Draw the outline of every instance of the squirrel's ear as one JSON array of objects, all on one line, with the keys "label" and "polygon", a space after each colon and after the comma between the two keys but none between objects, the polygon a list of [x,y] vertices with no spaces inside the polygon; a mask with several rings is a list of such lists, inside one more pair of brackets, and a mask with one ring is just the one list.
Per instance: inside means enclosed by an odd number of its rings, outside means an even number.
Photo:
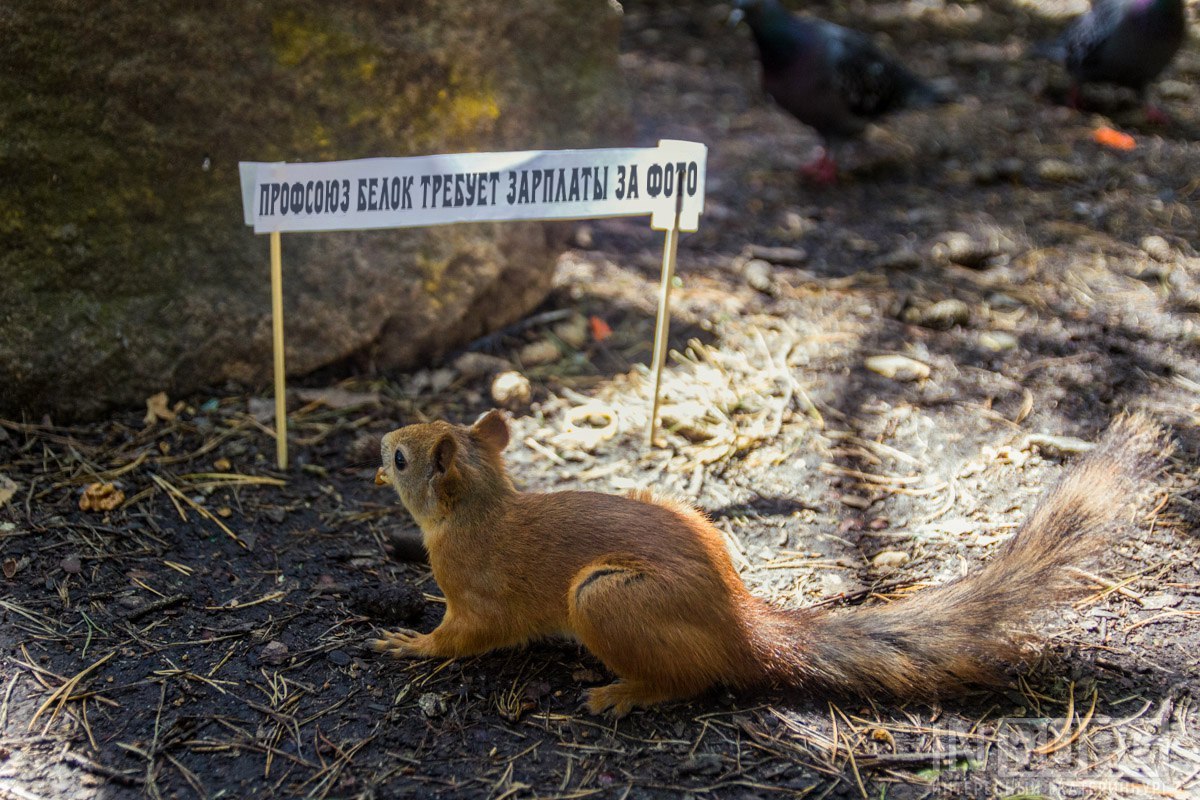
[{"label": "squirrel's ear", "polygon": [[432,458],[434,473],[438,475],[443,475],[448,471],[454,460],[458,446],[452,435],[446,433],[433,448]]},{"label": "squirrel's ear", "polygon": [[510,439],[510,434],[507,419],[504,411],[493,409],[481,417],[474,425],[471,430],[474,436],[492,450],[499,452],[506,447]]}]

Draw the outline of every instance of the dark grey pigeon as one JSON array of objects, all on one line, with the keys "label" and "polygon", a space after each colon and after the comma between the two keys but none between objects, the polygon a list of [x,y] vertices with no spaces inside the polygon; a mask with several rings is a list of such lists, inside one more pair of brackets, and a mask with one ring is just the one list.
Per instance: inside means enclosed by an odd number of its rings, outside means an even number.
[{"label": "dark grey pigeon", "polygon": [[763,88],[779,106],[816,131],[823,141],[817,158],[801,171],[818,182],[831,183],[836,180],[836,163],[828,148],[842,140],[858,135],[869,121],[899,109],[932,105],[950,99],[887,55],[866,34],[815,18],[793,15],[776,0],[735,0],[732,21],[746,20],[753,34],[761,60]]},{"label": "dark grey pigeon", "polygon": [[[1037,52],[1064,65],[1074,82],[1070,99],[1073,106],[1079,105],[1079,85],[1087,83],[1108,83],[1133,89],[1144,100],[1147,86],[1166,68],[1181,47],[1186,35],[1186,27],[1183,0],[1094,0],[1091,10],[1071,22],[1057,40],[1040,46]],[[1162,112],[1147,103],[1147,116],[1158,121],[1166,121]]]}]

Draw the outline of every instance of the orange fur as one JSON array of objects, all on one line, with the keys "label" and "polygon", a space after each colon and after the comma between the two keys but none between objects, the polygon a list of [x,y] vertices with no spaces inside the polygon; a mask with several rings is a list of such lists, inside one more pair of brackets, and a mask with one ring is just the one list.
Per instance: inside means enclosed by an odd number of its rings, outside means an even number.
[{"label": "orange fur", "polygon": [[713,686],[821,686],[840,691],[924,696],[995,678],[997,664],[1017,662],[1031,615],[1067,597],[1074,587],[1069,566],[1091,561],[1120,529],[1134,499],[1170,449],[1160,429],[1140,415],[1118,418],[1098,447],[1071,468],[994,560],[970,576],[890,604],[836,611],[778,609],[750,595],[734,569],[718,530],[695,509],[639,492],[625,497],[582,491],[523,493],[514,488],[500,456],[510,437],[503,413],[493,410],[469,428],[440,422],[408,426],[384,436],[378,482],[390,482],[422,530],[433,573],[448,602],[443,622],[429,635],[405,631],[385,634],[374,646],[395,656],[462,657],[557,634],[575,637],[618,676],[618,682],[589,691],[589,709],[624,714],[634,707],[693,696]]}]

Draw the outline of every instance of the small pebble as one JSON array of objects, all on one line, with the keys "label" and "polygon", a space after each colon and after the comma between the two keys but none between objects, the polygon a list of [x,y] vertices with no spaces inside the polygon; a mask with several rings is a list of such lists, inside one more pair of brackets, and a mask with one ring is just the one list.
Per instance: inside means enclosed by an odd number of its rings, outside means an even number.
[{"label": "small pebble", "polygon": [[532,389],[529,379],[519,372],[514,371],[502,372],[494,378],[491,388],[491,394],[493,401],[502,407],[512,410],[517,410],[528,406],[532,399]]},{"label": "small pebble", "polygon": [[250,415],[259,422],[268,422],[273,420],[274,416],[274,402],[271,398],[252,397],[247,400],[247,410]]},{"label": "small pebble", "polygon": [[579,225],[574,232],[573,241],[575,246],[581,249],[588,250],[592,249],[594,245],[594,237],[592,228],[588,225]]},{"label": "small pebble", "polygon": [[867,369],[888,378],[900,381],[913,381],[925,379],[930,375],[931,369],[928,365],[905,356],[893,354],[868,357],[864,362]]},{"label": "small pebble", "polygon": [[345,586],[337,581],[332,575],[327,574],[323,574],[318,577],[316,584],[312,587],[315,594],[333,593],[345,591]]},{"label": "small pebble", "polygon": [[458,376],[455,370],[448,367],[444,367],[433,371],[430,375],[429,384],[431,392],[435,394],[441,393],[454,383]]},{"label": "small pebble", "polygon": [[561,356],[558,347],[551,341],[543,339],[526,345],[520,349],[518,356],[520,363],[527,367],[551,363],[558,360]]},{"label": "small pebble", "polygon": [[830,597],[846,593],[852,588],[848,583],[845,577],[831,572],[824,575],[819,579],[821,589],[820,592],[822,596]]},{"label": "small pebble", "polygon": [[1156,261],[1152,261],[1144,264],[1143,268],[1134,273],[1134,277],[1150,283],[1161,282],[1169,282],[1173,270],[1171,265],[1165,265]]},{"label": "small pebble", "polygon": [[775,265],[788,266],[800,265],[807,261],[808,255],[804,249],[796,247],[752,245],[747,247],[745,252],[753,259],[761,259]]},{"label": "small pebble", "polygon": [[662,40],[662,35],[661,31],[651,28],[646,28],[639,32],[638,37],[641,43],[651,47],[658,44]]},{"label": "small pebble", "polygon": [[977,240],[965,232],[953,231],[942,236],[940,241],[931,248],[931,253],[936,260],[952,263],[974,269],[983,267],[989,258],[998,254],[997,248]]},{"label": "small pebble", "polygon": [[964,325],[968,322],[970,315],[969,308],[965,302],[954,298],[950,298],[935,303],[924,308],[911,308],[906,310],[904,317],[907,322],[938,330],[946,330],[958,325]]},{"label": "small pebble", "polygon": [[[0,474],[0,507],[6,505],[16,494],[20,487],[17,483],[3,474]],[[7,437],[0,435],[0,441],[7,441]],[[0,428],[1,433],[4,428]]]},{"label": "small pebble", "polygon": [[474,379],[512,369],[510,362],[505,359],[484,353],[472,352],[466,352],[455,359],[453,363],[454,368],[462,378],[469,381]]},{"label": "small pebble", "polygon": [[1063,183],[1078,180],[1086,176],[1086,172],[1083,168],[1058,159],[1044,159],[1037,164],[1037,175],[1044,180]]},{"label": "small pebble", "polygon": [[328,658],[330,662],[337,666],[345,666],[349,664],[352,658],[345,652],[341,650],[333,650],[328,653]]},{"label": "small pebble", "polygon": [[872,558],[872,565],[877,568],[886,569],[895,569],[905,564],[910,560],[910,556],[907,552],[892,550],[884,550]]},{"label": "small pebble", "polygon": [[972,180],[976,183],[982,185],[989,185],[995,183],[999,180],[999,176],[998,171],[993,163],[984,161],[976,163],[971,169],[970,173]]},{"label": "small pebble", "polygon": [[1188,82],[1177,80],[1164,80],[1157,85],[1157,92],[1164,100],[1185,101],[1191,99],[1194,94],[1194,89]]},{"label": "small pebble", "polygon": [[1142,598],[1142,608],[1149,610],[1160,610],[1178,605],[1182,598],[1178,595],[1166,593],[1161,593]]},{"label": "small pebble", "polygon": [[998,177],[1007,180],[1014,180],[1020,178],[1023,172],[1024,166],[1020,158],[1010,157],[998,160],[995,165],[995,169]]},{"label": "small pebble", "polygon": [[274,640],[265,645],[260,653],[260,658],[263,663],[276,666],[281,664],[287,659],[289,650],[286,644],[278,640]]},{"label": "small pebble", "polygon": [[1001,331],[984,331],[979,336],[979,343],[983,347],[994,352],[1002,352],[1014,349],[1018,343],[1016,337],[1009,333]]},{"label": "small pebble", "polygon": [[570,318],[560,323],[553,328],[554,334],[568,346],[576,350],[583,348],[587,343],[589,338],[588,320],[580,314],[573,314]]},{"label": "small pebble", "polygon": [[1173,289],[1171,296],[1172,302],[1179,310],[1191,313],[1196,313],[1200,312],[1200,291],[1190,288]]},{"label": "small pebble", "polygon": [[677,768],[677,774],[684,775],[714,776],[722,772],[722,757],[715,753],[696,753],[683,760]]},{"label": "small pebble", "polygon": [[63,558],[60,563],[61,570],[69,574],[79,574],[82,569],[81,561],[79,555],[71,554]]},{"label": "small pebble", "polygon": [[919,268],[922,262],[922,257],[917,251],[907,247],[903,247],[885,254],[875,259],[872,263],[872,269],[893,270],[906,270]]},{"label": "small pebble", "polygon": [[1162,236],[1154,235],[1149,235],[1142,239],[1140,243],[1140,249],[1149,257],[1161,263],[1166,263],[1174,260],[1174,253],[1172,247]]},{"label": "small pebble", "polygon": [[442,716],[446,713],[447,709],[446,703],[444,699],[440,694],[433,692],[426,692],[421,695],[418,700],[418,705],[424,715],[428,718],[434,718]]},{"label": "small pebble", "polygon": [[774,290],[772,279],[772,267],[770,263],[762,259],[752,259],[743,266],[742,275],[747,285],[756,290],[765,294],[771,294]]},{"label": "small pebble", "polygon": [[988,296],[986,303],[992,308],[1002,310],[1013,310],[1021,308],[1023,304],[1015,298],[1007,294],[999,292],[994,292]]},{"label": "small pebble", "polygon": [[539,701],[543,699],[551,693],[552,688],[548,681],[541,680],[532,681],[525,686],[522,692],[523,697],[529,700],[535,701]]},{"label": "small pebble", "polygon": [[[787,233],[794,237],[798,238],[807,234],[819,227],[819,223],[816,220],[794,211],[787,211],[783,217],[783,227]],[[706,208],[706,217],[708,212]]]}]

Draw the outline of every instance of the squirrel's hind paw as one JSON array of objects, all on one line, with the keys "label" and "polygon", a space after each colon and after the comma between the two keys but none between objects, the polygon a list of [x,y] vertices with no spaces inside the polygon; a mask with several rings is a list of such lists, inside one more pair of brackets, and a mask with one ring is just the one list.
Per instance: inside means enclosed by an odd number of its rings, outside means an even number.
[{"label": "squirrel's hind paw", "polygon": [[418,643],[425,637],[417,632],[405,629],[392,632],[384,632],[382,638],[369,641],[369,646],[377,652],[399,658],[422,655]]},{"label": "squirrel's hind paw", "polygon": [[654,705],[673,698],[669,695],[640,683],[631,681],[618,681],[609,685],[590,689],[586,693],[586,704],[589,711],[598,715],[609,711],[617,719],[629,713],[633,708]]}]

